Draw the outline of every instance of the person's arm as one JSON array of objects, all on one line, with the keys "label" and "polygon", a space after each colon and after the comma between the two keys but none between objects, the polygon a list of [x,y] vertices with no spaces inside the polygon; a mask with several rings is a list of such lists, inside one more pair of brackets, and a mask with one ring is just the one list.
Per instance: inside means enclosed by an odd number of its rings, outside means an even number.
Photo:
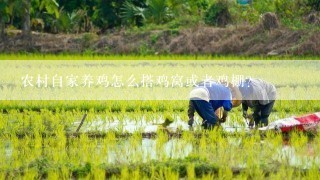
[{"label": "person's arm", "polygon": [[233,85],[234,84],[229,83],[228,86],[229,90],[230,89],[232,96],[232,107],[236,107],[240,105],[241,104],[242,96],[242,95],[238,87]]},{"label": "person's arm", "polygon": [[188,120],[188,125],[192,126],[194,121],[194,118],[195,108],[192,101],[190,99],[189,103],[188,112],[189,122]]},{"label": "person's arm", "polygon": [[223,115],[220,122],[222,123],[226,122],[226,119],[228,115],[228,111],[223,111]]},{"label": "person's arm", "polygon": [[222,105],[225,111],[231,111],[232,107],[232,101],[230,100],[223,100],[223,104]]}]

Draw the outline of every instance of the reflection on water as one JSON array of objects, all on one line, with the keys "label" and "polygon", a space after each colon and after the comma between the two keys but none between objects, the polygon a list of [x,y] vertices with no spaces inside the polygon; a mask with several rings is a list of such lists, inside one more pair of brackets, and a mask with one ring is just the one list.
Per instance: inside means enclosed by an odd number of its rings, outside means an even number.
[{"label": "reflection on water", "polygon": [[[99,143],[90,145],[95,151],[91,153],[102,158],[104,162],[112,164],[124,163],[145,162],[152,160],[160,160],[183,158],[193,155],[199,156],[204,153],[208,153],[211,161],[218,161],[223,162],[227,157],[234,162],[228,162],[231,166],[235,166],[243,168],[250,165],[246,161],[246,156],[250,156],[250,154],[253,150],[246,151],[248,147],[244,147],[245,141],[240,137],[229,136],[225,138],[226,142],[225,146],[221,147],[215,144],[208,144],[208,151],[201,149],[199,139],[189,141],[182,138],[161,139],[160,137],[154,139],[140,138],[128,138],[118,139],[113,142],[106,142],[101,139],[89,139],[88,142],[95,141]],[[254,144],[261,144],[261,148],[256,161],[277,162],[295,167],[306,168],[310,168],[314,165],[320,167],[320,155],[314,151],[312,147],[312,142],[305,147],[299,147],[299,150],[287,145],[283,146],[275,146],[266,142],[261,141]],[[87,122],[81,131],[102,131],[106,132],[111,131],[128,132],[132,133],[137,132],[156,132],[159,124],[164,120],[157,120],[151,122],[144,119],[137,121],[133,121],[127,120],[123,121],[115,120],[111,122],[99,119],[93,122]],[[5,140],[1,149],[3,159],[6,159],[8,162],[14,160],[16,157],[15,153],[19,153],[19,148],[13,146],[11,140]],[[238,124],[234,122],[232,123],[226,123],[222,125],[223,129],[228,132],[243,131],[250,131],[246,124]],[[187,123],[178,118],[167,128],[171,131],[176,131],[179,129],[187,131],[189,127]],[[199,119],[195,119],[194,130],[201,129],[201,124]],[[65,152],[72,151],[76,151],[77,145],[65,149]],[[45,148],[49,148],[54,149],[55,147],[44,146],[43,151],[47,151]],[[82,142],[78,139],[72,139],[77,143]],[[82,152],[78,152],[80,157]],[[211,152],[212,150],[217,152]]]},{"label": "reflection on water", "polygon": [[164,143],[162,147],[158,147],[156,140],[152,139],[143,138],[139,146],[133,146],[127,139],[122,142],[118,143],[115,147],[108,150],[108,157],[106,157],[108,163],[129,163],[137,161],[141,161],[146,162],[152,160],[159,160],[159,158],[167,158],[171,159],[182,158],[187,157],[192,152],[193,148],[192,144],[180,139],[171,139]]},{"label": "reflection on water", "polygon": [[313,149],[309,144],[307,150],[307,151],[302,154],[298,154],[296,149],[293,147],[286,145],[283,148],[279,149],[278,148],[275,155],[272,159],[287,163],[291,166],[299,167],[305,169],[311,168],[314,164],[315,165],[318,167],[320,167],[320,157],[319,155],[315,155],[314,152],[312,154]]},{"label": "reflection on water", "polygon": [[[221,157],[226,156],[226,154],[216,154],[212,152],[204,151],[197,143],[188,141],[180,138],[174,138],[160,142],[158,138],[154,139],[142,138],[141,140],[129,139],[121,139],[116,141],[112,144],[108,144],[98,143],[93,153],[98,156],[102,156],[104,162],[111,164],[123,164],[139,162],[147,162],[153,160],[158,160],[160,161],[170,159],[184,158],[193,154],[196,155],[200,155],[205,152],[218,157],[214,157],[221,160]],[[313,151],[312,144],[308,144],[308,146],[297,149],[291,146],[286,145],[282,147],[273,147],[273,145],[265,142],[256,142],[263,147],[259,153],[256,161],[262,160],[266,162],[275,162],[301,168],[308,169],[314,166],[320,167],[320,155]],[[242,149],[243,143],[242,138],[230,137],[226,137],[227,147],[222,147],[216,146],[222,151],[228,151],[227,156],[239,158],[229,165],[236,166],[244,169],[247,165],[245,156],[248,156],[252,150],[249,150],[247,155],[246,149]],[[12,153],[19,153],[19,148],[15,149],[10,141],[6,141],[1,151],[5,154],[1,157],[6,161],[9,162],[18,157]],[[65,149],[66,152],[70,150],[74,151],[76,147]],[[266,149],[271,149],[271,153]],[[215,159],[210,159],[210,161],[215,161]],[[303,148],[307,150],[302,150]]]},{"label": "reflection on water", "polygon": [[[159,125],[165,120],[159,119],[153,120],[152,122],[148,121],[143,117],[138,121],[133,121],[129,119],[120,120],[116,119],[112,121],[105,120],[100,117],[92,122],[86,122],[84,126],[81,130],[81,132],[97,131],[106,132],[111,131],[115,131],[125,133],[144,132],[149,133],[158,131]],[[251,131],[246,123],[240,124],[241,123],[227,121],[221,125],[224,131],[228,132],[247,131],[245,132]],[[175,132],[178,130],[188,131],[190,128],[186,121],[181,120],[178,116],[175,121],[170,124],[167,128],[170,132]],[[191,130],[201,130],[201,121],[197,117]],[[75,122],[74,127],[78,126],[80,122]]]}]

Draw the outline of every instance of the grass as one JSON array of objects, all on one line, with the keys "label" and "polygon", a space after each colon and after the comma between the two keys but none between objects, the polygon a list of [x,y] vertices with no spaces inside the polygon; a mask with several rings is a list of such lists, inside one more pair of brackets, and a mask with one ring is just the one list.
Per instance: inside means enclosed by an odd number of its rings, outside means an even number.
[{"label": "grass", "polygon": [[165,55],[147,55],[143,56],[139,55],[101,55],[92,53],[88,54],[59,54],[39,54],[35,53],[31,54],[27,53],[22,53],[18,54],[0,54],[0,60],[320,60],[320,56],[285,56],[287,55],[281,56],[241,56],[225,55],[227,56],[219,55],[173,55],[169,54]]}]

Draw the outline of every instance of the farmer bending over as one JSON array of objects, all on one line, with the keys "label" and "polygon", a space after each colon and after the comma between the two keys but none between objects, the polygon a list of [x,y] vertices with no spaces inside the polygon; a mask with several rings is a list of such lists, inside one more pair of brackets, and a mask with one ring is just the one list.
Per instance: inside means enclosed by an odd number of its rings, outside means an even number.
[{"label": "farmer bending over", "polygon": [[[194,112],[196,111],[203,120],[202,126],[206,129],[211,129],[216,125],[218,120],[225,123],[227,116],[227,112],[231,110],[233,106],[234,107],[238,107],[241,103],[241,94],[238,88],[229,83],[218,83],[214,81],[210,80],[211,81],[200,82],[190,93],[190,99],[189,104],[188,115],[189,119],[188,124],[192,127],[194,120]],[[223,113],[222,118],[218,117],[215,112],[222,106],[224,110]]]},{"label": "farmer bending over", "polygon": [[[241,93],[243,98],[242,103],[243,113],[243,117],[247,119],[251,119],[249,126],[253,127],[253,122],[255,123],[256,127],[260,126],[264,126],[268,125],[268,118],[275,102],[276,96],[276,89],[274,85],[270,83],[264,81],[260,79],[256,79],[250,78],[251,79],[247,79],[239,85],[239,89]],[[249,106],[253,110],[253,114],[248,115],[247,111]]]}]

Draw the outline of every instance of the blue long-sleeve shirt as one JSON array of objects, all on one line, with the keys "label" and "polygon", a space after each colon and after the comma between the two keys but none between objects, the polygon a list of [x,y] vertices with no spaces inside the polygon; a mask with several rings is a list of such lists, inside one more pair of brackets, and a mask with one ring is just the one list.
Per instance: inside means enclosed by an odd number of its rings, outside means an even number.
[{"label": "blue long-sleeve shirt", "polygon": [[[215,114],[215,112],[218,108],[223,107],[225,111],[230,111],[232,108],[232,97],[230,89],[221,84],[219,84],[213,81],[209,81],[211,82],[203,82],[199,83],[195,89],[190,93],[190,100],[188,112],[189,119],[193,121],[194,116],[194,112],[197,111],[200,116],[209,123],[211,124],[215,124],[218,118]],[[198,100],[203,100],[201,101],[196,101]]]},{"label": "blue long-sleeve shirt", "polygon": [[224,110],[229,111],[232,109],[232,97],[231,92],[229,88],[219,83],[217,83],[213,81],[208,81],[210,82],[202,82],[198,84],[198,88],[206,88],[209,92],[209,96],[210,100],[209,101],[212,106],[214,110],[216,110],[221,107],[225,108],[224,109]]}]

